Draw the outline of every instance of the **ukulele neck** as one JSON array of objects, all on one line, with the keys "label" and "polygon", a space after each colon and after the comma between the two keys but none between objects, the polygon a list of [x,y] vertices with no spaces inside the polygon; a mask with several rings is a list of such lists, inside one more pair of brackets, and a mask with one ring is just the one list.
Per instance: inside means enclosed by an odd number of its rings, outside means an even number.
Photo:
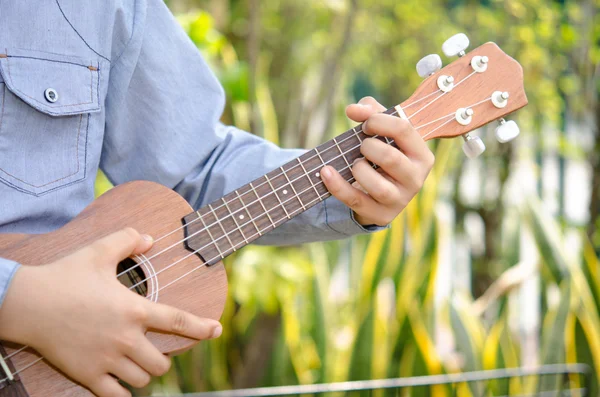
[{"label": "ukulele neck", "polygon": [[[301,156],[266,174],[190,214],[183,218],[186,236],[186,249],[199,254],[208,265],[214,264],[233,252],[241,248],[331,196],[320,177],[320,169],[326,165],[332,166],[349,182],[354,182],[351,168],[354,161],[362,156],[360,152],[361,143],[370,136],[363,133],[361,124],[305,153]],[[376,137],[389,144],[394,144],[392,140],[384,137]],[[396,115],[396,108],[390,108],[384,113]]]}]

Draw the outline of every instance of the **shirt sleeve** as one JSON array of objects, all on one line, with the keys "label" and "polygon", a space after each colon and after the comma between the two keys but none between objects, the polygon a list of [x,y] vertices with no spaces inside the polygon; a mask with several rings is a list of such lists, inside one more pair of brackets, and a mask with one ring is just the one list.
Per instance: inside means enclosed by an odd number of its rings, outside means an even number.
[{"label": "shirt sleeve", "polygon": [[19,267],[18,263],[0,257],[0,307],[1,307],[10,283],[14,275]]},{"label": "shirt sleeve", "polygon": [[[133,33],[128,45],[112,64],[106,105],[107,117],[101,167],[111,181],[118,184],[133,180],[151,180],[172,188],[183,196],[196,209],[213,201],[302,154],[301,150],[282,149],[263,139],[234,127],[224,125],[219,122],[224,106],[225,97],[223,89],[195,46],[190,40],[161,0],[147,0],[147,7],[137,7],[134,20]],[[351,210],[336,199],[331,198],[317,205],[261,238],[257,243],[270,244],[291,244],[320,240],[336,239],[380,229],[379,227],[363,227],[354,220]]]}]

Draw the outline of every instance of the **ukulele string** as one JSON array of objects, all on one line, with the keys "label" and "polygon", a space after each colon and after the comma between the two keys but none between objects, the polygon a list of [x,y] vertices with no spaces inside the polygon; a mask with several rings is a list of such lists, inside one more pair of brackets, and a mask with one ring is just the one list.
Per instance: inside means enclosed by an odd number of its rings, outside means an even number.
[{"label": "ukulele string", "polygon": [[[201,232],[228,218],[241,210],[247,210],[247,207],[259,201],[260,197],[248,204],[244,204],[242,197],[253,191],[253,189],[239,195],[235,198],[241,202],[243,206],[221,220],[217,220],[194,233],[183,240],[175,243],[134,266],[124,271],[117,275],[117,278],[124,274],[131,271],[152,259]],[[198,213],[198,217],[155,240],[155,243],[192,224],[202,218]],[[406,109],[440,92],[441,88],[403,107],[402,109]],[[408,120],[447,93],[443,92],[432,101],[416,112],[407,117]],[[212,209],[215,211],[234,202],[234,200],[228,201],[222,198],[223,204]],[[473,72],[455,84],[455,87],[461,84],[477,72]],[[284,188],[283,186],[267,194],[263,198],[268,196]],[[316,154],[306,159],[305,161],[318,157],[321,153],[317,152]],[[290,171],[302,165],[298,163],[286,171]],[[256,186],[254,190],[258,188],[269,182],[263,182]],[[337,143],[342,143],[353,137],[352,135]],[[363,130],[357,131],[355,127],[351,129],[355,132],[355,136]],[[274,177],[275,178],[285,175],[285,171]],[[289,182],[291,183],[305,176],[301,176]],[[394,111],[390,115],[396,115],[398,111]],[[333,146],[325,150],[332,149]],[[423,126],[416,128],[417,130]]]},{"label": "ukulele string", "polygon": [[[253,204],[260,201],[262,199],[276,193],[278,191],[285,188],[286,184],[270,192],[261,198],[255,193],[258,199],[246,205],[241,199],[242,196],[250,192],[249,191],[241,195],[236,199],[240,199],[242,205],[238,210],[234,211],[222,219],[218,219],[210,225],[206,225],[190,235],[179,241],[174,243],[148,258],[147,258],[118,274],[117,277],[132,271],[167,251],[173,248],[215,225],[220,223],[230,217],[232,217],[239,212],[245,211],[248,212],[248,208]],[[308,176],[308,174],[319,169],[324,165],[326,165],[344,155],[355,149],[357,147],[354,147],[349,150],[339,155],[322,165],[290,181],[289,184],[297,180]],[[442,92],[440,95],[425,105],[425,106],[406,118],[409,120],[421,111],[446,94],[446,92]],[[359,133],[364,131],[353,128],[355,134],[350,136],[339,142],[339,144],[353,137],[357,137],[360,141]],[[196,221],[201,219],[201,217],[198,213],[198,218],[178,228],[174,231],[169,233],[169,235],[191,224]],[[455,87],[468,79],[477,72],[472,72],[463,79],[458,82]],[[233,200],[228,202],[223,199],[224,204],[221,205],[213,209],[213,211],[233,202]],[[241,231],[241,227],[246,226],[254,220],[256,220],[251,218],[250,221],[245,223],[237,228]],[[297,193],[294,198],[294,196],[275,207],[276,208],[297,197]],[[224,235],[217,239],[217,241],[223,238],[228,238],[230,233],[225,233]],[[134,285],[134,287],[141,284],[143,282],[149,280],[147,278]],[[209,246],[211,242],[205,246],[200,248],[201,250]],[[279,177],[285,173],[281,173],[274,177],[275,178]],[[390,115],[396,115],[398,111],[394,111]],[[326,149],[325,151],[335,148],[334,146]],[[417,130],[424,126],[416,126]],[[440,90],[428,95],[429,96],[440,91]],[[298,165],[289,169],[288,171],[298,166]],[[389,140],[386,137],[386,139],[389,144]],[[259,187],[266,183],[262,183]],[[310,158],[316,157],[315,155]],[[373,136],[377,138],[377,135]]]},{"label": "ukulele string", "polygon": [[[429,94],[402,107],[402,109],[406,109],[416,104],[441,91],[441,89],[436,90],[438,91],[434,91]],[[155,242],[157,242],[163,239],[184,228],[188,225],[193,223],[199,220],[199,218],[196,218],[185,225],[178,228],[156,239]],[[266,182],[261,182],[260,184],[255,186],[256,189],[268,183]],[[310,160],[319,156],[316,154],[304,160],[306,161]],[[297,164],[287,170],[290,171],[301,166]],[[226,205],[222,204],[214,208],[214,210],[218,210]],[[243,193],[237,198],[241,199],[245,195],[252,191],[247,192]],[[337,143],[342,143],[351,138],[349,137]],[[390,115],[396,115],[398,112],[394,112]],[[276,178],[284,174],[283,173],[276,176]],[[229,205],[233,200],[228,202]],[[251,206],[255,201],[252,203],[250,203]],[[212,224],[207,227],[213,226]],[[350,130],[354,129],[355,131],[355,127]],[[458,82],[455,86],[459,84]],[[412,117],[412,115],[408,118]]]},{"label": "ukulele string", "polygon": [[[182,275],[176,279],[159,288],[157,291],[152,293],[148,299],[149,299],[156,294],[162,290],[168,287],[178,281],[188,276],[193,272],[205,266],[213,260],[218,259],[222,255],[218,255],[205,262],[193,269]],[[171,267],[204,249],[208,245],[191,253],[158,272],[156,275],[147,278],[146,280],[156,276],[161,272]],[[329,195],[331,195],[329,191],[318,197],[304,206],[309,206],[313,203],[321,200]],[[452,119],[450,119],[426,134],[422,137],[424,138],[445,125],[452,121]],[[491,99],[491,97],[486,99],[469,106],[469,108],[472,108]],[[291,215],[295,216],[297,211],[302,212],[303,210],[302,206],[292,212]],[[258,232],[249,237],[252,238],[258,234],[265,231],[269,231],[268,227]],[[353,183],[351,182],[356,179],[352,175],[346,182]],[[452,113],[437,120],[438,121],[455,114]],[[342,169],[338,172],[340,172],[350,168],[350,166],[347,166]],[[284,217],[274,223],[283,221],[288,217]],[[233,246],[229,250],[235,251],[237,247]],[[420,129],[426,125],[415,127],[415,129]],[[299,193],[302,193],[308,190],[312,189],[310,187]],[[349,150],[350,151],[360,146],[359,145]],[[373,163],[372,167],[377,167],[377,165]],[[217,241],[225,236],[223,236],[216,240]],[[319,184],[315,184],[314,187],[315,187]],[[321,180],[319,183],[323,183]],[[254,218],[255,221],[258,218]],[[290,200],[288,199],[286,202]],[[136,286],[130,287],[132,288]]]},{"label": "ukulele string", "polygon": [[409,104],[402,107],[402,109],[406,109],[420,102],[437,93],[441,91],[442,90],[438,88],[438,90],[436,91],[434,91],[427,95],[417,100],[416,100]]},{"label": "ukulele string", "polygon": [[[440,125],[427,133],[427,134],[423,135],[423,138],[425,138],[439,129],[443,127],[454,119],[450,119]],[[487,98],[468,107],[469,108],[473,108],[479,105],[492,99],[491,96]],[[438,121],[444,118],[450,117],[455,115],[455,113],[451,113],[435,121]]]},{"label": "ukulele string", "polygon": [[[192,253],[161,270],[154,275],[146,278],[128,289],[131,289],[145,281],[149,280],[151,278],[158,276],[159,273],[170,268],[185,259],[195,254],[206,247],[206,246],[192,252]],[[163,289],[171,285],[175,282],[180,280],[188,275],[194,271],[206,266],[207,263],[205,262],[182,276],[162,287],[158,289],[155,293],[157,293]],[[135,266],[120,274],[121,275],[133,270],[133,269],[165,252],[173,246],[170,247],[135,265]],[[24,367],[15,371],[12,375],[15,375],[27,369],[44,359],[44,357],[39,357],[39,358],[30,363]],[[407,117],[409,120],[418,113],[426,107],[437,100],[441,97],[447,93],[443,91],[443,93],[419,110]],[[175,244],[174,246],[183,242],[197,234],[207,229],[215,224],[221,221],[218,221],[198,231],[184,239]],[[439,92],[440,90],[433,92],[422,98],[414,102],[403,107],[405,109]],[[18,354],[27,348],[29,346],[23,346],[18,350],[5,357],[6,360]],[[182,229],[183,229],[186,225],[172,231],[156,240],[155,242],[160,240]],[[475,74],[475,72],[473,72],[457,83],[455,87],[457,86]],[[236,213],[246,208],[259,200],[260,198],[249,204],[245,205],[238,210],[233,213]],[[436,130],[442,127],[446,124],[451,120],[448,121],[435,129],[435,130],[429,132],[422,137],[425,138]],[[316,199],[317,201],[330,194],[331,193],[327,192]],[[357,131],[356,128],[353,128],[356,137],[362,130]],[[491,98],[481,101],[474,105],[470,106],[471,107],[475,106],[486,101],[490,99]],[[329,161],[335,160],[348,152],[346,152],[336,157]],[[426,124],[421,126],[416,126],[415,129],[419,129],[431,123]],[[0,384],[8,380],[8,378],[3,378],[5,379],[0,380]],[[215,209],[221,208],[226,205],[224,200],[224,203]],[[351,138],[351,136],[339,142],[339,144]],[[188,225],[200,219],[201,218],[197,218],[189,223]],[[257,186],[258,187],[263,186],[267,182],[264,182]],[[351,167],[345,166],[340,172]],[[311,186],[317,187],[319,183],[324,183],[321,181],[316,184]],[[390,115],[395,115],[398,113],[395,111]],[[300,165],[296,165],[288,170],[288,171],[294,168]],[[269,195],[282,188],[280,188],[268,194]],[[349,150],[353,150],[360,145],[356,146]],[[347,181],[349,182],[355,177],[352,177]],[[250,191],[242,194],[240,197],[250,192]],[[275,178],[283,175],[283,173],[275,177]],[[218,240],[223,238],[226,236],[221,236]],[[212,259],[213,260],[219,258],[218,256]],[[301,192],[301,193],[312,188],[312,187]],[[248,225],[248,221],[246,224],[242,225],[243,226]],[[292,198],[285,201],[284,203],[292,199]],[[453,114],[451,114],[444,117],[448,117]],[[313,156],[308,159],[310,159],[317,156]],[[301,209],[300,208],[293,212],[295,212]],[[280,204],[275,208],[282,205]],[[377,138],[377,135],[373,136]],[[329,162],[325,163],[329,165]],[[230,214],[231,217],[234,214]],[[286,219],[284,218],[279,221]],[[315,170],[314,168],[311,172]],[[255,233],[252,237],[256,235]],[[296,178],[295,180],[300,178]],[[311,202],[309,205],[313,203]]]},{"label": "ukulele string", "polygon": [[[129,272],[168,251],[195,236],[207,230],[211,227],[218,224],[240,212],[244,211],[247,212],[250,206],[275,193],[286,188],[286,186],[296,181],[309,176],[310,173],[318,170],[324,166],[348,153],[344,152],[319,166],[294,179],[288,181],[288,183],[273,190],[261,197],[256,194],[257,199],[247,204],[240,199],[239,201],[243,204],[240,208],[230,213],[221,219],[217,219],[216,214],[216,210],[232,203],[234,200],[227,202],[223,199],[224,204],[217,207],[212,208],[216,221],[207,225],[186,237],[176,242],[118,274],[117,278]],[[195,211],[199,217],[178,228],[166,235],[154,241],[156,243],[161,239],[177,231],[182,229],[203,218]],[[357,137],[360,141],[358,134],[364,131],[354,129],[355,134],[337,143],[341,143],[353,137]],[[287,202],[298,197],[297,194],[273,208],[277,208]],[[257,218],[250,218],[250,221],[245,223],[238,227],[239,230]],[[262,184],[255,186],[255,190],[268,182]],[[284,174],[282,173],[270,179],[274,179]],[[252,192],[252,190],[238,196],[241,197],[247,193]],[[228,235],[229,234],[225,234],[215,241]],[[334,148],[333,146],[322,153]],[[350,149],[350,151],[358,147],[357,146]],[[289,171],[295,167],[288,169]],[[376,135],[372,137],[378,137]]]},{"label": "ukulele string", "polygon": [[[165,238],[199,220],[201,216],[189,222],[166,234],[155,240],[157,242]],[[442,90],[438,88],[438,90],[434,91],[429,94],[402,107],[402,109],[406,109],[440,92]],[[442,91],[442,94],[437,97],[422,108],[408,117],[409,120],[418,113],[447,93]],[[458,82],[453,86],[456,87],[477,73],[474,71]],[[222,204],[214,208],[215,211],[233,202],[234,200],[226,202],[224,199]],[[251,192],[251,190],[241,194],[236,198],[243,202],[241,199],[247,194]],[[304,160],[307,161],[319,156],[320,152]],[[258,188],[268,183],[269,182],[262,182],[254,188]],[[300,164],[297,164],[287,170],[290,171],[300,166]],[[351,136],[337,143],[342,143],[353,137]],[[356,126],[350,130],[354,130],[357,134],[363,130],[356,131]],[[205,227],[206,229],[218,223],[216,222]],[[259,200],[256,200],[245,206],[249,206],[257,202]],[[275,178],[279,177],[285,173],[281,173],[274,177]],[[396,110],[390,115],[397,115]],[[426,125],[415,128],[418,129]],[[279,188],[274,191],[280,190]],[[152,258],[148,258],[149,261]],[[294,181],[298,179],[297,177]]]},{"label": "ukulele string", "polygon": [[[286,185],[276,188],[260,198],[255,192],[257,199],[247,204],[242,201],[240,198],[254,190],[250,190],[235,198],[244,204],[239,209],[232,212],[223,218],[207,225],[181,240],[174,243],[133,266],[116,275],[119,277],[129,272],[169,250],[177,246],[198,234],[223,221],[243,210],[247,210],[250,206],[271,195],[283,189],[288,185],[300,179],[307,177],[309,173],[316,171],[330,162],[325,163],[296,178],[289,181]],[[163,236],[153,241],[155,243],[168,236],[202,219],[197,210],[198,217]],[[342,143],[354,137],[359,139],[358,134],[364,131],[353,128],[355,134],[348,137],[338,142],[338,144]],[[226,201],[223,199],[223,204],[213,208],[213,212],[232,203],[237,200]],[[336,160],[349,152],[342,152],[341,154],[331,159],[330,161]],[[268,183],[267,181],[255,186],[254,192],[258,188]],[[324,154],[331,149],[335,149],[335,145],[318,154]],[[281,173],[270,179],[275,179],[285,174]],[[293,169],[301,165],[297,165],[288,169],[287,172]],[[305,160],[315,158],[319,155],[315,155]],[[395,111],[390,115],[396,115]],[[248,222],[242,225],[243,226],[249,223]],[[372,136],[377,138],[377,135]]]},{"label": "ukulele string", "polygon": [[[236,231],[240,231],[243,236],[242,228],[252,223],[258,219],[258,217],[254,218],[250,217],[248,221],[236,227],[233,231],[228,233],[226,232],[221,236],[201,247],[197,250],[181,258],[175,262],[133,285],[129,288],[131,289],[156,276],[184,260],[215,243],[222,239],[226,238]],[[272,210],[281,207],[290,201],[294,201],[299,198],[300,194],[317,187],[324,183],[321,181],[312,184],[304,190],[272,207]],[[331,159],[330,162],[326,162],[325,165],[340,158],[351,151],[361,146],[360,144],[353,147],[347,151]],[[210,226],[205,227],[207,228],[201,229],[184,239],[172,245],[177,246],[183,242],[197,234],[207,230]],[[224,258],[225,256],[230,254],[229,250],[234,251],[238,249],[231,243],[232,247],[225,251],[226,255],[218,256],[212,259],[220,257]],[[275,229],[277,223],[285,219],[290,219],[286,216],[283,218],[272,223],[272,225]],[[123,274],[129,272],[137,266],[133,266],[127,270],[122,272]],[[347,165],[346,167],[338,171],[343,171],[349,168]],[[250,239],[260,233],[257,233],[256,233],[249,237]],[[153,257],[157,256],[161,253],[158,253],[148,259],[148,261]],[[304,205],[306,206],[312,204],[314,200],[309,203]],[[268,227],[265,229],[259,231],[261,232],[267,231]],[[245,207],[241,207],[237,212],[241,211]],[[162,251],[164,251],[173,247],[168,247]],[[142,261],[137,265],[140,265],[146,261]],[[315,168],[311,172],[319,169],[321,168]],[[302,207],[299,208],[303,211]],[[263,215],[262,213],[259,217]],[[267,197],[268,195],[263,196]]]},{"label": "ukulele string", "polygon": [[[238,195],[235,200],[228,201],[222,199],[224,203],[212,209],[215,211],[232,203],[238,199],[243,205],[239,208],[220,220],[216,219],[216,221],[211,224],[207,225],[181,240],[172,244],[160,251],[145,259],[133,266],[116,275],[119,277],[126,273],[130,272],[171,249],[177,246],[200,233],[238,213],[238,212],[245,211],[252,205],[269,196],[285,188],[286,185],[280,187],[259,198],[255,192],[257,199],[247,204],[243,202],[242,197],[247,194],[268,183],[269,182],[262,182],[253,189]],[[197,218],[185,224],[155,240],[155,243],[172,234],[202,219],[199,213]],[[338,144],[342,143],[356,136],[360,140],[358,136],[359,133],[363,132],[362,129],[356,130],[356,127],[353,128],[354,134],[338,142]],[[322,166],[329,164],[328,162],[306,173],[306,175],[302,175],[288,182],[288,185],[295,181],[308,176],[308,173],[318,170]],[[323,153],[318,153],[306,159],[305,161],[318,157]],[[329,161],[337,160],[336,159],[347,153],[346,151]],[[439,90],[428,94],[425,98],[442,91],[438,89]],[[404,109],[424,99],[423,98],[404,107]],[[335,146],[333,146],[324,150],[324,153],[331,149],[335,150]],[[300,166],[300,163],[288,169],[288,171]],[[283,172],[272,178],[272,179],[285,175]],[[390,115],[397,115],[397,111],[393,111]],[[407,117],[408,121],[414,114]],[[241,226],[246,226],[249,222],[247,222]],[[443,92],[436,100],[444,94]],[[378,137],[376,134],[372,137]],[[386,138],[387,142],[390,143],[388,139]],[[422,127],[414,127],[418,129]],[[469,77],[468,75],[465,79]]]},{"label": "ukulele string", "polygon": [[[250,217],[249,221],[241,225],[236,224],[237,228],[233,231],[229,233],[225,233],[216,239],[172,263],[154,274],[146,278],[131,286],[130,289],[134,288],[146,281],[158,276],[158,275],[183,261],[220,240],[229,236],[235,231],[240,231],[243,237],[242,227],[250,224],[259,219]],[[313,189],[321,184],[324,184],[323,181],[319,181],[290,198],[273,207],[273,209],[277,208],[292,200],[294,200],[298,198],[300,194]],[[206,265],[207,263],[220,257],[223,258],[228,255],[237,250],[237,245],[230,244],[232,247],[225,251],[224,255],[219,255],[205,262],[202,266]],[[362,143],[351,148],[329,161],[333,161],[361,146]],[[252,238],[258,235],[260,236],[262,232],[269,231],[269,227],[258,231],[247,238]],[[328,192],[305,205],[308,206],[312,204],[316,201],[318,201],[329,193]],[[489,98],[469,106],[470,109],[490,99]],[[450,119],[434,130],[438,129],[452,121],[454,119]],[[286,216],[274,222],[274,224],[289,218]],[[164,286],[158,289],[156,293],[173,283],[174,281]],[[349,165],[339,170],[339,172],[345,171],[347,169],[351,168]],[[303,207],[301,207],[293,211],[294,216],[298,210],[303,211]],[[430,135],[433,130],[424,135]],[[241,242],[241,246],[243,246],[245,242]],[[317,167],[310,172],[317,170]],[[418,129],[422,127],[414,127]],[[205,229],[201,229],[198,233]],[[355,179],[352,176],[351,179]],[[325,163],[329,164],[330,162]],[[278,226],[272,225],[276,227]]]},{"label": "ukulele string", "polygon": [[[454,116],[455,114],[454,112],[447,115],[441,117],[437,119],[431,121],[422,125],[415,129],[419,129],[434,123],[445,119],[451,116]],[[430,132],[424,135],[423,134],[423,138],[427,137],[428,135],[432,133],[432,131],[430,131]]]},{"label": "ukulele string", "polygon": [[[12,373],[13,376],[18,374],[22,372],[31,367],[40,361],[44,359],[44,357],[39,357],[39,358],[35,360],[27,365]],[[0,379],[0,384],[2,384],[4,382],[9,380],[9,378],[7,377],[1,380]]]},{"label": "ukulele string", "polygon": [[10,354],[5,357],[2,358],[6,360],[16,355],[27,348],[29,346],[24,346]]},{"label": "ukulele string", "polygon": [[[420,113],[439,99],[448,93],[453,91],[446,91],[431,101],[411,115],[411,117],[412,117]],[[455,88],[475,74],[478,72],[474,71],[468,75],[463,79],[455,84],[454,87]]]}]

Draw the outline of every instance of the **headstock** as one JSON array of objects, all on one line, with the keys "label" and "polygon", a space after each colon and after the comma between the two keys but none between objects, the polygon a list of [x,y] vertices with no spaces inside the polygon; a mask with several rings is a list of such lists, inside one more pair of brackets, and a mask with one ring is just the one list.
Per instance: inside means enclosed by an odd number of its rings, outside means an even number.
[{"label": "headstock", "polygon": [[526,105],[527,100],[523,85],[523,71],[519,63],[502,51],[495,43],[489,42],[466,54],[464,51],[468,45],[468,38],[463,34],[457,34],[444,43],[443,50],[446,55],[459,55],[458,59],[440,70],[437,54],[429,55],[419,62],[417,70],[421,76],[429,74],[411,97],[396,107],[398,114],[408,119],[425,140],[462,136],[465,140],[464,152],[470,157],[475,157],[485,151],[485,144],[478,138],[467,133],[494,120],[499,120],[501,124],[496,130],[496,137],[501,142],[506,142],[516,137],[519,133],[518,126],[512,121],[506,122],[503,117]]}]

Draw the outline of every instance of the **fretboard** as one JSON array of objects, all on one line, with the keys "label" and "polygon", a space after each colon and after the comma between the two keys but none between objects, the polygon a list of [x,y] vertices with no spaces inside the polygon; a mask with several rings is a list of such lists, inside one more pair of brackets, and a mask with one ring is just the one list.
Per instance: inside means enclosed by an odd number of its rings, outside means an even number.
[{"label": "fretboard", "polygon": [[[360,146],[363,140],[371,137],[362,132],[361,124],[305,153],[301,156],[262,176],[183,218],[187,249],[198,254],[209,265],[213,264],[324,200],[331,195],[321,180],[319,172],[324,165],[331,165],[349,182],[354,182],[351,167],[354,161],[361,157]],[[394,143],[386,137],[376,137],[389,145]],[[395,114],[395,108],[386,110],[386,114]]]}]

